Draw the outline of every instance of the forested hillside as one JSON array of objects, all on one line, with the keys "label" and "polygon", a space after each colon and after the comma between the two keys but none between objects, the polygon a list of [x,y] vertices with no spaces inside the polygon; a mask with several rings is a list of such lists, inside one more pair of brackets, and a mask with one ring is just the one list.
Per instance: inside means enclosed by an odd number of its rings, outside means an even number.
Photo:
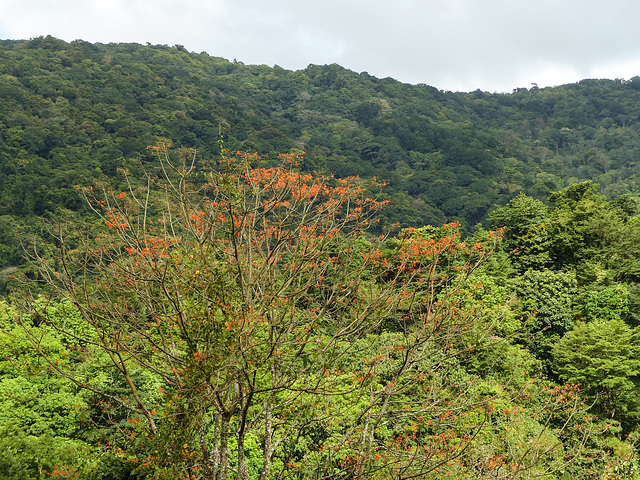
[{"label": "forested hillside", "polygon": [[640,431],[640,213],[637,158],[640,144],[640,80],[593,80],[552,88],[519,89],[511,93],[455,93],[355,73],[336,65],[312,66],[300,71],[244,64],[168,46],[71,42],[42,37],[26,41],[0,41],[0,289],[0,476],[9,479],[329,479],[640,478],[637,447]]},{"label": "forested hillside", "polygon": [[[87,184],[102,173],[109,176],[135,156],[150,161],[144,147],[164,138],[180,146],[197,148],[206,158],[215,154],[219,125],[229,150],[256,151],[263,155],[305,150],[304,170],[326,170],[338,175],[376,176],[388,182],[385,194],[393,201],[384,220],[417,226],[458,220],[466,230],[483,221],[494,206],[504,204],[520,192],[545,201],[548,194],[578,181],[594,180],[609,199],[628,193],[638,194],[636,154],[640,112],[640,77],[630,81],[590,80],[555,88],[520,90],[507,94],[441,92],[425,85],[414,86],[349,71],[337,65],[314,66],[295,72],[276,67],[246,65],[174,47],[127,44],[95,45],[80,41],[68,43],[50,37],[0,43],[0,214],[20,219],[54,212],[57,207],[82,208],[72,187]],[[0,265],[9,265],[17,260],[6,252],[0,259]]]}]

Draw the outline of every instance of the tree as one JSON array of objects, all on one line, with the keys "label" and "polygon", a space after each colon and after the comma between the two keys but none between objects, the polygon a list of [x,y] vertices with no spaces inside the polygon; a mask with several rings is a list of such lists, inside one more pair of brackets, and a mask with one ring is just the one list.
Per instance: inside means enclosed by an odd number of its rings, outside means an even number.
[{"label": "tree", "polygon": [[[95,463],[89,454],[90,446],[83,437],[86,423],[82,421],[86,405],[86,392],[79,391],[72,383],[50,372],[42,358],[34,355],[30,343],[15,320],[20,315],[17,310],[0,301],[0,447],[3,453],[0,463],[0,476],[8,480],[60,478],[73,473],[88,479]],[[40,340],[41,349],[46,350],[54,362],[67,362],[69,345],[66,345],[42,324],[41,327],[33,326],[32,331]]]},{"label": "tree", "polygon": [[[546,225],[547,230],[550,240],[548,244],[549,254],[554,264],[555,268],[560,269],[572,265],[585,265],[602,255],[602,250],[607,244],[616,243],[623,221],[622,210],[611,204],[601,195],[597,193],[599,186],[589,181],[574,184],[550,195],[549,200],[556,204]],[[579,277],[578,281],[582,284],[587,280]]]},{"label": "tree", "polygon": [[506,205],[491,212],[489,216],[493,228],[503,228],[505,232],[504,248],[513,253],[515,266],[523,272],[531,268],[540,269],[551,264],[548,251],[550,239],[543,224],[548,221],[549,211],[547,206],[540,201],[527,196],[523,194],[519,194]]},{"label": "tree", "polygon": [[[576,407],[578,398],[552,394],[537,411],[538,418],[504,439],[508,446],[499,452],[488,452],[489,438],[502,438],[500,426],[521,424],[522,419],[503,407],[524,391],[495,386],[465,371],[464,364],[478,347],[491,348],[494,317],[480,304],[470,304],[466,283],[475,270],[490,257],[501,234],[487,231],[485,241],[470,245],[460,239],[458,224],[447,225],[433,235],[407,229],[390,243],[364,234],[381,203],[366,195],[371,186],[357,179],[298,173],[296,156],[285,156],[278,167],[260,168],[257,156],[241,154],[197,169],[195,153],[183,150],[178,157],[165,146],[156,147],[160,170],[147,174],[145,188],[130,180],[128,191],[120,192],[105,184],[81,190],[108,229],[71,244],[62,229],[57,230],[58,251],[35,256],[55,298],[71,303],[80,315],[79,323],[52,313],[41,300],[30,305],[35,317],[78,345],[70,357],[90,363],[86,370],[72,369],[48,357],[35,330],[23,324],[36,351],[47,359],[52,370],[129,412],[127,436],[135,446],[146,445],[146,460],[172,478],[183,476],[216,479],[281,478],[288,469],[305,478],[410,478],[432,474],[476,478],[480,472],[515,478],[527,470],[549,471],[566,461],[559,438],[544,427],[553,415]],[[104,375],[119,379],[127,394],[105,385]]]},{"label": "tree", "polygon": [[528,331],[535,332],[551,329],[551,333],[562,335],[573,328],[573,299],[577,291],[577,286],[575,276],[572,272],[556,272],[546,269],[541,271],[535,270],[528,270],[515,281],[515,290],[522,303],[523,311],[531,315],[531,321],[528,327]]},{"label": "tree", "polygon": [[629,316],[629,287],[625,284],[616,284],[605,288],[590,291],[586,294],[584,302],[584,309],[586,320],[592,321],[626,320]]},{"label": "tree", "polygon": [[620,421],[628,432],[638,425],[638,406],[640,401],[638,381],[640,366],[638,341],[640,333],[637,328],[632,328],[618,318],[614,318],[578,324],[558,342],[553,350],[554,369],[563,380],[580,386],[587,400],[593,402],[595,411],[604,417]]}]

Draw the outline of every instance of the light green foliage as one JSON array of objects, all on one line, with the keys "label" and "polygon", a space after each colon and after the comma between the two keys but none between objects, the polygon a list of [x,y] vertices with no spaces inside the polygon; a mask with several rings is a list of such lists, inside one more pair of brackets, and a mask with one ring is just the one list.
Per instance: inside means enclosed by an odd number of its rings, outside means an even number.
[{"label": "light green foliage", "polygon": [[[0,449],[3,453],[0,457],[0,476],[9,480],[51,478],[61,478],[67,474],[88,476],[87,469],[96,462],[91,459],[91,448],[81,439],[84,426],[83,418],[87,407],[86,396],[70,382],[54,374],[45,360],[34,354],[31,344],[24,335],[23,329],[16,324],[18,312],[1,301],[0,311]],[[41,348],[48,351],[53,362],[68,362],[68,351],[54,334],[42,326],[33,330],[38,337]]]},{"label": "light green foliage", "polygon": [[[521,194],[505,206],[493,211],[490,216],[493,227],[505,227],[505,247],[512,254],[514,268],[522,272],[530,269],[575,270],[579,285],[602,281],[601,269],[604,276],[622,278],[633,273],[636,247],[631,245],[635,236],[635,217],[629,218],[629,208],[607,201],[598,191],[598,186],[590,181],[584,181],[570,186],[551,195],[549,199],[557,205],[551,209],[539,201]],[[623,267],[619,272],[617,266]]]},{"label": "light green foliage", "polygon": [[506,340],[498,338],[493,339],[477,347],[468,361],[467,370],[483,377],[493,379],[498,382],[506,381],[511,385],[520,388],[524,386],[530,378],[542,377],[543,373],[542,363],[528,349],[518,345],[514,345]]},{"label": "light green foliage", "polygon": [[626,320],[630,312],[629,307],[629,297],[628,286],[625,284],[618,284],[587,292],[584,301],[584,308],[585,316],[587,321],[593,321]]},{"label": "light green foliage", "polygon": [[[517,311],[523,314],[529,334],[517,334],[516,338],[542,362],[544,372],[571,384],[580,384],[582,395],[593,407],[589,410],[605,421],[613,420],[613,424],[602,428],[613,434],[632,431],[638,424],[639,391],[637,386],[638,370],[638,333],[624,322],[637,323],[636,280],[634,272],[637,261],[636,203],[626,196],[619,201],[609,202],[600,194],[597,185],[587,181],[574,184],[549,196],[555,207],[547,208],[533,199],[521,195],[491,215],[495,226],[505,226],[507,242],[512,241],[513,252],[511,258],[515,269],[523,273],[511,283],[518,302]],[[634,455],[622,452],[629,445],[614,449],[607,445],[616,439],[595,436],[586,443],[592,452],[611,452],[610,468],[620,470],[634,464]],[[575,475],[579,470],[568,469]],[[518,233],[510,236],[509,231]]]},{"label": "light green foliage", "polygon": [[[487,318],[493,323],[493,327],[496,334],[506,338],[511,336],[522,328],[520,313],[516,309],[516,303],[513,291],[512,280],[516,273],[509,254],[500,249],[488,262],[482,265],[471,275],[468,290],[471,295],[470,305],[475,304],[480,304],[487,310]],[[468,240],[470,243],[483,242],[492,234],[481,228]],[[506,232],[501,229],[501,234],[507,236]]]},{"label": "light green foliage", "polygon": [[514,267],[520,271],[532,268],[540,269],[550,265],[550,259],[548,249],[549,240],[545,223],[548,219],[549,209],[544,203],[521,193],[506,205],[495,210],[489,215],[492,228],[504,228],[505,236],[504,249],[512,255]]},{"label": "light green foliage", "polygon": [[515,290],[521,303],[522,313],[530,317],[526,328],[532,332],[548,329],[552,329],[551,333],[557,333],[562,334],[572,328],[573,322],[572,302],[577,290],[575,275],[571,272],[555,272],[547,269],[540,271],[530,269],[515,281]]},{"label": "light green foliage", "polygon": [[479,302],[483,307],[487,309],[487,320],[493,323],[495,329],[495,333],[504,337],[508,337],[519,331],[522,327],[521,321],[518,314],[515,309],[515,303],[511,290],[504,280],[489,273],[485,272],[480,272],[472,276],[472,281],[469,290],[473,297],[472,302]]},{"label": "light green foliage", "polygon": [[[77,312],[68,303],[50,304],[40,301],[48,315],[72,334],[63,335],[46,322],[44,317],[24,315],[21,320],[28,328],[29,336],[17,322],[19,312],[0,301],[0,424],[0,448],[6,453],[0,461],[0,477],[10,479],[68,478],[121,480],[144,477],[148,472],[139,469],[135,452],[125,452],[117,449],[144,431],[138,420],[101,397],[81,388],[74,382],[61,376],[54,369],[61,369],[74,375],[75,379],[95,389],[99,388],[112,395],[126,395],[128,389],[105,361],[105,353],[89,348],[88,342],[97,339]],[[131,374],[143,387],[144,398],[153,405],[161,397],[157,380],[150,374],[133,370]],[[141,446],[139,441],[134,441],[132,451]],[[76,337],[81,334],[86,339],[83,343]]]},{"label": "light green foliage", "polygon": [[615,225],[616,230],[611,240],[605,247],[603,253],[604,261],[614,274],[616,279],[636,283],[640,281],[640,216],[637,215],[630,218],[627,222],[622,225]]},{"label": "light green foliage", "polygon": [[505,206],[492,211],[489,216],[493,228],[505,228],[505,243],[508,249],[511,245],[515,248],[517,239],[526,235],[531,228],[544,223],[548,215],[549,207],[540,201],[520,193]]},{"label": "light green foliage", "polygon": [[637,426],[640,404],[640,391],[637,379],[640,374],[640,330],[629,326],[619,319],[612,319],[608,321],[596,321],[589,323],[579,323],[557,343],[552,352],[554,369],[563,381],[579,385],[588,402],[593,402],[595,410],[606,417],[620,421],[627,430]]},{"label": "light green foliage", "polygon": [[98,466],[92,455],[92,449],[82,441],[61,437],[55,437],[47,435],[36,436],[27,434],[24,430],[15,425],[2,425],[0,429],[0,477],[4,480],[18,480],[71,479],[96,480],[100,479],[95,472]]},{"label": "light green foliage", "polygon": [[0,424],[5,425],[11,424],[19,426],[31,435],[69,436],[74,434],[78,426],[78,413],[85,405],[83,399],[78,397],[59,379],[55,377],[48,382],[42,382],[42,379],[35,377],[31,382],[23,377],[9,378],[5,375],[0,382]]},{"label": "light green foliage", "polygon": [[556,204],[548,223],[548,230],[551,240],[549,248],[551,257],[557,269],[564,265],[579,264],[586,260],[590,260],[595,252],[600,252],[602,248],[610,239],[611,232],[615,232],[618,225],[622,223],[620,212],[609,204],[602,195],[598,194],[598,186],[589,181],[575,184],[551,195],[550,200]]},{"label": "light green foliage", "polygon": [[[23,329],[16,323],[17,311],[9,308],[4,303],[0,305],[1,312],[0,349],[2,377],[0,379],[0,425],[16,425],[32,435],[66,436],[74,433],[78,427],[78,415],[86,406],[85,400],[72,383],[54,375],[47,362],[42,358],[33,354],[30,342],[25,338]],[[38,336],[41,348],[49,353],[53,362],[68,362],[68,351],[56,337],[43,326],[34,330],[34,334]]]}]

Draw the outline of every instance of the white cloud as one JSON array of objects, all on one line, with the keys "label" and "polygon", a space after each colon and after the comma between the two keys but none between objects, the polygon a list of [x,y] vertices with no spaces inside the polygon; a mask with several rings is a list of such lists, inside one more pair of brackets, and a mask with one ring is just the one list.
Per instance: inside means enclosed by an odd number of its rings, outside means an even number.
[{"label": "white cloud", "polygon": [[214,27],[222,18],[226,10],[224,0],[208,0],[204,2],[196,0],[86,0],[82,1],[66,0],[51,2],[44,0],[0,0],[0,9],[3,13],[1,19],[2,29],[7,37],[17,39],[34,37],[49,34],[65,40],[83,39],[88,41],[104,43],[115,42],[161,43],[172,44],[204,38],[215,38],[215,33],[220,30]]}]

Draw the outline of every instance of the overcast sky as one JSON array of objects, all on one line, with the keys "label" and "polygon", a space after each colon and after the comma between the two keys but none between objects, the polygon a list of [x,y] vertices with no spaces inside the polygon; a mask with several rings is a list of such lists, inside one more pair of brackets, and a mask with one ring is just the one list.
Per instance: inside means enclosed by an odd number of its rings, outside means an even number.
[{"label": "overcast sky", "polygon": [[299,69],[311,64],[337,63],[356,72],[366,71],[377,77],[392,77],[407,83],[424,83],[445,90],[507,92],[536,83],[541,87],[570,83],[586,78],[630,78],[640,74],[640,0],[634,0],[220,0],[0,0],[0,39],[26,39],[43,35],[51,35],[69,41],[80,39],[99,43],[124,42],[183,45],[189,50],[253,64],[279,65],[289,69]]}]

